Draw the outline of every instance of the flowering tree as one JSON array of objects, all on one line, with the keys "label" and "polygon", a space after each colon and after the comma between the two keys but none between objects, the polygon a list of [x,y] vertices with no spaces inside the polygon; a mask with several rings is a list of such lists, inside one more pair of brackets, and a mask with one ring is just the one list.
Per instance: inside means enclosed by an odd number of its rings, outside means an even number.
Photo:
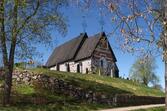
[{"label": "flowering tree", "polygon": [[[153,55],[160,54],[163,56],[163,60],[165,64],[165,75],[166,107],[166,111],[167,109],[167,57],[167,0],[71,0],[74,1],[78,5],[85,9],[91,9],[91,7],[96,7],[100,9],[103,13],[107,13],[111,15],[111,17],[113,29],[109,35],[114,35],[115,32],[116,34],[115,39],[120,43],[121,49],[125,50],[129,52],[138,52],[144,54],[146,59],[150,54]],[[117,34],[120,33],[119,35]]]}]

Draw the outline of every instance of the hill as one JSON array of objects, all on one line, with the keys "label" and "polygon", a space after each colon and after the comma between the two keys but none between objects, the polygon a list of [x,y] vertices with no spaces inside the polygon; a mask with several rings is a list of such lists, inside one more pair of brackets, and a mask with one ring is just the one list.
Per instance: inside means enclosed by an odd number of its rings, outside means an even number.
[{"label": "hill", "polygon": [[[23,84],[25,83],[17,84],[15,82],[14,80],[12,88],[12,106],[8,107],[0,107],[0,110],[5,111],[34,111],[38,110],[43,111],[86,111],[110,108],[114,106],[109,105],[93,103],[89,103],[85,101],[76,100],[75,98],[59,93],[54,93],[48,90],[42,89],[39,87]],[[148,87],[144,85],[133,82],[133,81],[116,78],[105,77],[92,74],[82,74],[74,73],[62,72],[52,71],[45,69],[37,68],[39,69],[34,69],[28,70],[35,73],[36,74],[43,74],[51,76],[67,81],[76,86],[90,90],[98,92],[101,92],[113,95],[118,94],[127,94],[147,96],[157,96],[159,97],[164,96],[164,93],[158,90],[151,88]],[[34,101],[36,105],[34,105]]]},{"label": "hill", "polygon": [[127,80],[118,78],[114,78],[102,76],[97,75],[93,74],[86,74],[74,73],[64,72],[52,71],[45,69],[34,69],[30,71],[32,71],[36,73],[45,74],[49,75],[50,76],[54,76],[54,77],[62,79],[82,88],[95,91],[97,92],[101,92],[114,95],[117,94],[131,94],[141,96],[153,96],[160,97],[164,96],[164,93],[162,91],[155,89],[149,87],[142,84],[140,84],[136,82],[130,81],[132,80]]}]

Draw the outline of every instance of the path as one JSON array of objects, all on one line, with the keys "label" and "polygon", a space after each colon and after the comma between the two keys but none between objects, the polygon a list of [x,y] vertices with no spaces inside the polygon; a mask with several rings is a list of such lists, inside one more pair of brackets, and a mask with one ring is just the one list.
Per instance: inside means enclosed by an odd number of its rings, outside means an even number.
[{"label": "path", "polygon": [[156,107],[166,106],[164,105],[166,104],[157,104],[155,105],[145,105],[137,106],[125,107],[117,108],[109,109],[99,110],[102,111],[128,111],[132,110],[145,109]]}]

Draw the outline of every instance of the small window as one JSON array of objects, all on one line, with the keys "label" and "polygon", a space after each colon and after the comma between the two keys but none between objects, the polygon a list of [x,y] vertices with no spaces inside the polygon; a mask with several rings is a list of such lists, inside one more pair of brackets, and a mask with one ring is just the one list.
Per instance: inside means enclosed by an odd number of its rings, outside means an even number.
[{"label": "small window", "polygon": [[101,62],[101,67],[103,67],[103,60],[99,61]]}]

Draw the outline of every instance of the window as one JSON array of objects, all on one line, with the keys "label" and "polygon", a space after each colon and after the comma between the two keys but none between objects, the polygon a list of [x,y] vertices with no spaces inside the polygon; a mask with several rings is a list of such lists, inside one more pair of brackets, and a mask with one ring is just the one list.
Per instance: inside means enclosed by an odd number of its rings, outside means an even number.
[{"label": "window", "polygon": [[105,57],[101,57],[99,61],[99,66],[102,68],[107,68],[107,61]]},{"label": "window", "polygon": [[103,60],[100,61],[100,66],[103,67]]},{"label": "window", "polygon": [[108,43],[106,39],[107,38],[101,38],[100,43],[99,41],[99,46],[100,48],[107,49],[108,47]]}]

